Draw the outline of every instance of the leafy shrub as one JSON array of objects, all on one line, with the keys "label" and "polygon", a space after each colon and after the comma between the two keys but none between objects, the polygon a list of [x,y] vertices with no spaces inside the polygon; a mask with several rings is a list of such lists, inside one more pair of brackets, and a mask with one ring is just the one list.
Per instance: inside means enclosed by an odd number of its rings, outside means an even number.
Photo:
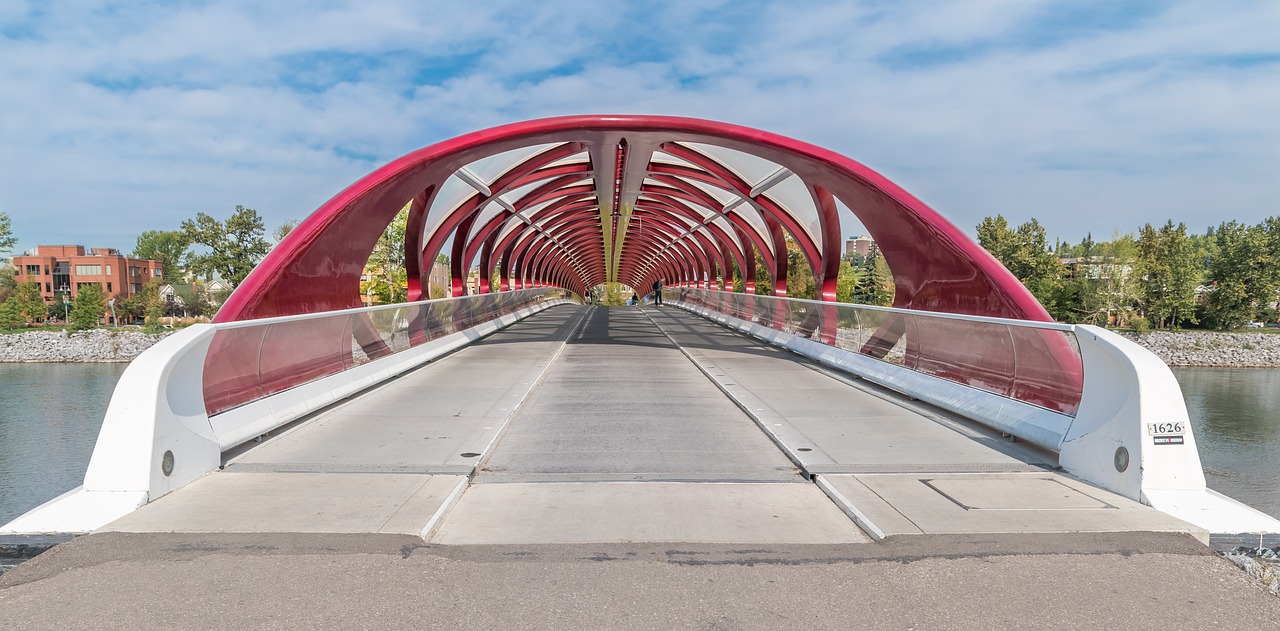
[{"label": "leafy shrub", "polygon": [[1134,317],[1131,322],[1131,326],[1136,333],[1143,334],[1151,333],[1151,323],[1146,317]]},{"label": "leafy shrub", "polygon": [[72,303],[70,314],[70,326],[75,329],[85,329],[92,328],[100,323],[106,308],[105,295],[100,285],[96,283],[89,283],[78,288],[77,293]]},{"label": "leafy shrub", "polygon": [[0,303],[0,328],[7,329],[14,329],[23,326],[25,322],[20,301],[15,297],[12,296]]}]

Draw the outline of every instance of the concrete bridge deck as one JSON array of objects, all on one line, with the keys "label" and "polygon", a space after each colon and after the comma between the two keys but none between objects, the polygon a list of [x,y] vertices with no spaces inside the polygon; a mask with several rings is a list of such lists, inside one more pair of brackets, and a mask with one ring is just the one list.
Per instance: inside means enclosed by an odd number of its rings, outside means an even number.
[{"label": "concrete bridge deck", "polygon": [[229,458],[225,467],[105,527],[112,532],[357,532],[417,534],[432,542],[451,544],[566,543],[653,541],[717,543],[852,543],[900,533],[1154,531],[1203,533],[1172,517],[1053,471],[1055,455],[1029,448],[869,384],[830,373],[801,358],[677,310],[562,307],[543,313],[311,418]]},{"label": "concrete bridge deck", "polygon": [[0,619],[25,628],[66,628],[93,618],[99,628],[295,628],[316,626],[454,628],[479,624],[486,628],[773,628],[800,623],[825,628],[1097,628],[1121,623],[1128,628],[1274,628],[1280,603],[1192,537],[1204,534],[1177,519],[1055,472],[1056,458],[875,386],[844,377],[675,309],[558,307],[312,416],[228,456],[225,467],[90,535],[62,545],[0,577]]}]

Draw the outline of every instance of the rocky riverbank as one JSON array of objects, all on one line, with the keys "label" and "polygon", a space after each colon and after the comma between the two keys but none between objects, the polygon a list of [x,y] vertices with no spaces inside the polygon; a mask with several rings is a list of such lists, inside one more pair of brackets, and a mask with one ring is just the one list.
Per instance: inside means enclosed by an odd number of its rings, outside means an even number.
[{"label": "rocky riverbank", "polygon": [[[34,331],[0,336],[0,362],[127,362],[170,333],[150,334],[136,330],[97,329],[82,332]],[[1280,367],[1280,334],[1195,332],[1155,332],[1146,334],[1124,333],[1125,337],[1149,349],[1170,365],[1182,366],[1231,367]]]},{"label": "rocky riverbank", "polygon": [[1169,365],[1178,366],[1224,367],[1280,367],[1280,334],[1264,333],[1228,333],[1193,331],[1185,332],[1154,332],[1145,334],[1125,333],[1124,336],[1152,351]]},{"label": "rocky riverbank", "polygon": [[46,330],[0,335],[0,362],[128,362],[171,332],[152,334],[135,330],[96,329],[76,332]]}]

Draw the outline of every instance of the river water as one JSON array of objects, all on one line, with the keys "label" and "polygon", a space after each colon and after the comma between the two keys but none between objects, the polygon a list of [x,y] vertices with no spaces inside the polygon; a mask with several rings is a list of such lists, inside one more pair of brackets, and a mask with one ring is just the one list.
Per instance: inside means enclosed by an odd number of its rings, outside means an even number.
[{"label": "river water", "polygon": [[27,510],[81,484],[108,403],[116,383],[127,365],[122,363],[82,364],[24,363],[0,363],[0,524],[6,523]]},{"label": "river water", "polygon": [[[6,523],[29,509],[81,484],[108,401],[126,364],[0,364],[0,524]],[[1209,486],[1280,518],[1280,369],[1174,368],[1174,373],[1183,389]]]},{"label": "river water", "polygon": [[1280,518],[1280,369],[1176,368],[1172,369],[1182,388],[1209,487]]}]

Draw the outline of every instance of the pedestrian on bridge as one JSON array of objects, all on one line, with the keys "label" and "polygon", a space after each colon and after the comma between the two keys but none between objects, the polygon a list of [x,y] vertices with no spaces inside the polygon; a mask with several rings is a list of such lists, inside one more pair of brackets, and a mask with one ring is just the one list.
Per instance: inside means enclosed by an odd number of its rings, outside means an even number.
[{"label": "pedestrian on bridge", "polygon": [[652,286],[654,294],[654,304],[660,307],[663,303],[662,296],[663,280],[660,278],[655,280]]}]

